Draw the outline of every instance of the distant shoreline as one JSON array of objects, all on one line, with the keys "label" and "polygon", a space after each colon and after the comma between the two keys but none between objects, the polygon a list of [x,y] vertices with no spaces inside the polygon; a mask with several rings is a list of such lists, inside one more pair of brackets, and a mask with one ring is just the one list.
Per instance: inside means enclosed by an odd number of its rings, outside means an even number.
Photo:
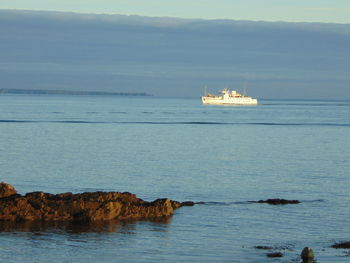
[{"label": "distant shoreline", "polygon": [[46,95],[94,95],[98,96],[102,95],[115,96],[152,96],[152,95],[145,93],[122,92],[111,92],[89,91],[78,91],[56,90],[43,90],[21,89],[0,89],[0,94],[25,94]]}]

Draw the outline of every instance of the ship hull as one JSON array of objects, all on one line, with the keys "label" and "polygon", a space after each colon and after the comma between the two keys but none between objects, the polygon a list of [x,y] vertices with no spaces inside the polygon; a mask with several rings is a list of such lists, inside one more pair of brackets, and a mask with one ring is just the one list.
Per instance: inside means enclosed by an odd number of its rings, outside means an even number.
[{"label": "ship hull", "polygon": [[235,105],[239,106],[244,105],[256,105],[258,104],[257,99],[254,99],[249,97],[235,98],[231,98],[225,99],[221,97],[210,97],[202,96],[201,99],[203,104],[212,105],[230,105],[235,106]]}]

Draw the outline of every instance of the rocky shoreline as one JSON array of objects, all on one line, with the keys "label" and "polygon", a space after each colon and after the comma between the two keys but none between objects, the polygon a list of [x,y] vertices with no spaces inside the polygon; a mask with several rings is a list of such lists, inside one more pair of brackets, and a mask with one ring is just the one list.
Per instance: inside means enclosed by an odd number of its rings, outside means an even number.
[{"label": "rocky shoreline", "polygon": [[146,219],[165,217],[171,216],[174,212],[174,210],[183,206],[191,206],[195,203],[188,201],[183,203],[167,199],[158,199],[152,202],[148,202],[136,197],[136,195],[126,192],[122,193],[118,192],[88,192],[76,194],[69,193],[53,194],[41,192],[33,192],[22,195],[18,194],[12,185],[5,183],[0,183],[0,221],[24,221],[28,220],[53,221],[64,221],[87,222],[113,220]]}]

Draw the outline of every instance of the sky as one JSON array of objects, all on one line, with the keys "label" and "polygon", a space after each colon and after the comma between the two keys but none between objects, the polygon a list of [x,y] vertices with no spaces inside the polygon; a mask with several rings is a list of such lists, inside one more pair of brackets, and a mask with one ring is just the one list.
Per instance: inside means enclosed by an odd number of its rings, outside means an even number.
[{"label": "sky", "polygon": [[121,92],[144,92],[157,96],[198,97],[206,85],[212,93],[223,87],[239,89],[245,82],[249,82],[249,95],[265,98],[287,98],[350,99],[350,0],[161,0],[0,0],[0,52],[0,83],[2,87],[11,88],[78,90]]},{"label": "sky", "polygon": [[184,0],[0,0],[0,9],[17,9],[72,12],[83,13],[116,14],[164,17],[196,18],[209,19],[222,19],[264,21],[310,22],[341,23],[350,23],[350,0],[190,0],[192,1]]},{"label": "sky", "polygon": [[104,15],[34,11],[0,10],[0,81],[0,86],[9,89],[42,89],[123,92],[145,92],[156,96],[179,97],[200,97],[206,85],[208,91],[213,93],[225,87],[241,91],[247,81],[249,95],[260,98],[277,98],[350,99],[350,24],[299,23],[277,22],[261,22],[226,20],[207,20],[164,18],[147,18],[140,16]]}]

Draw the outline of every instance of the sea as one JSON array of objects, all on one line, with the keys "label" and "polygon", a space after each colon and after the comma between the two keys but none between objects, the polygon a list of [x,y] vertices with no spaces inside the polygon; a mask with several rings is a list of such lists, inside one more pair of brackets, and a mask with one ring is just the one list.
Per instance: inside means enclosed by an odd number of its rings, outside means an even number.
[{"label": "sea", "polygon": [[[64,223],[16,223],[0,222],[0,262],[13,263],[149,262],[300,262],[300,253],[305,246],[312,248],[317,262],[350,262],[350,250],[330,248],[335,243],[350,240],[350,101],[294,100],[261,100],[258,106],[203,106],[199,98],[124,97],[113,96],[21,95],[1,94],[0,99],[0,180],[14,186],[20,194],[36,191],[53,193],[107,191],[130,192],[147,201],[164,198],[180,201],[195,201],[197,205],[177,209],[172,217],[158,220],[86,223],[82,224]],[[301,204],[273,205],[254,202],[271,198],[299,200]],[[282,258],[268,258],[267,253],[282,252]],[[269,250],[257,249],[256,246],[268,246]]]}]

